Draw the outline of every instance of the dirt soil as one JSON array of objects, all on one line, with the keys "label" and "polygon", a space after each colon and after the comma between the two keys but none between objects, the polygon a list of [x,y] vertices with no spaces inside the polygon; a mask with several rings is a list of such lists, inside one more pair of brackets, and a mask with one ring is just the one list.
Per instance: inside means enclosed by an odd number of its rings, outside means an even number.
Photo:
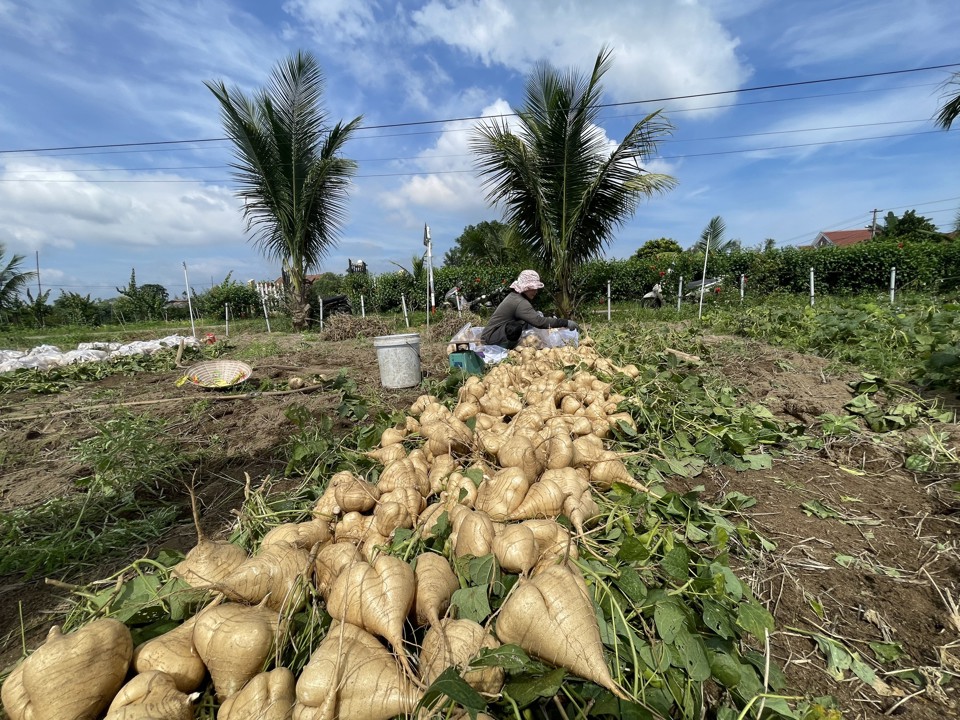
[{"label": "dirt soil", "polygon": [[[691,481],[672,481],[680,491],[703,485],[705,499],[712,502],[735,490],[757,499],[744,513],[751,526],[776,545],[776,549],[736,568],[773,612],[778,630],[770,637],[770,656],[786,673],[788,695],[834,697],[845,718],[878,719],[891,716],[929,720],[958,716],[960,675],[960,511],[947,490],[957,477],[920,477],[903,469],[904,438],[869,434],[833,440],[821,450],[794,453],[774,461],[772,470],[740,472],[713,467]],[[113,417],[119,404],[172,421],[178,432],[198,443],[220,443],[225,450],[219,464],[203,467],[196,483],[207,533],[214,534],[227,526],[242,497],[245,477],[282,476],[284,464],[276,450],[296,430],[284,412],[294,403],[305,405],[315,414],[333,411],[338,398],[327,392],[295,393],[197,404],[211,393],[176,383],[181,371],[117,375],[52,396],[19,394],[0,396],[0,510],[30,507],[76,490],[75,481],[89,471],[71,459],[71,447],[92,433],[95,422]],[[839,370],[825,360],[734,338],[708,338],[703,372],[718,373],[748,401],[763,402],[785,422],[810,424],[822,413],[843,414],[856,371]],[[381,386],[375,350],[369,340],[313,341],[277,334],[268,337],[276,352],[251,362],[256,377],[284,381],[293,375],[333,377],[342,370],[385,406],[406,409],[422,390],[386,391]],[[42,581],[0,576],[0,674],[20,656],[22,641],[34,648],[70,604],[70,592]],[[832,675],[814,635],[840,642],[876,670],[877,681],[867,686],[846,669]],[[168,536],[134,549],[121,566],[162,546],[188,550],[196,540],[185,494],[174,500],[183,506],[183,521]],[[422,340],[422,367],[429,376],[444,377],[447,363],[443,335]],[[903,654],[893,665],[878,662],[869,643],[898,644]],[[268,342],[266,335],[231,338],[234,349]],[[949,446],[960,446],[960,425],[942,425]],[[115,567],[95,568],[86,580],[108,577]],[[943,403],[957,408],[957,396],[943,395]],[[833,512],[810,512],[814,500]]]}]

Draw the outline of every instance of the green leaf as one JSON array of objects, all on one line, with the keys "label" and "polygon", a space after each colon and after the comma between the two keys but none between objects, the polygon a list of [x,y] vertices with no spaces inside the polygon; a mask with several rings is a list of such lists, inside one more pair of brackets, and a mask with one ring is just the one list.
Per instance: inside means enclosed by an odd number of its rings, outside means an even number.
[{"label": "green leaf", "polygon": [[494,554],[489,554],[481,557],[473,557],[468,561],[466,574],[470,584],[477,585],[488,585],[494,582],[497,576],[498,568]]},{"label": "green leaf", "polygon": [[741,666],[739,662],[732,657],[728,653],[720,651],[712,651],[709,655],[709,661],[710,671],[714,678],[724,686],[728,688],[734,688],[740,683],[741,677]]},{"label": "green leaf", "polygon": [[620,570],[620,576],[616,584],[624,594],[631,600],[636,603],[641,603],[646,597],[647,593],[647,589],[637,571],[631,567],[625,567]]},{"label": "green leaf", "polygon": [[751,470],[764,470],[772,468],[772,456],[765,454],[759,454],[757,455],[744,455],[743,460],[747,462]]},{"label": "green leaf", "polygon": [[648,546],[637,537],[633,536],[627,536],[621,545],[617,555],[618,559],[628,563],[641,562],[645,562],[650,556],[650,552]]},{"label": "green leaf", "polygon": [[455,667],[448,667],[427,689],[418,705],[418,709],[435,709],[439,707],[438,701],[445,696],[467,710],[474,719],[479,712],[485,711],[487,701],[462,678]]},{"label": "green leaf", "polygon": [[737,624],[756,638],[761,641],[765,639],[765,631],[773,632],[774,628],[774,620],[771,614],[755,600],[751,599],[738,605]]},{"label": "green leaf", "polygon": [[674,643],[682,659],[683,665],[692,681],[701,682],[710,677],[711,671],[705,644],[700,636],[683,629],[675,638]]},{"label": "green leaf", "polygon": [[541,676],[519,676],[505,686],[503,691],[505,695],[513,699],[520,708],[524,707],[534,702],[540,698],[550,698],[556,695],[559,691],[566,673],[563,669],[559,668]]},{"label": "green leaf", "polygon": [[654,611],[654,621],[660,638],[666,643],[672,644],[680,632],[686,632],[686,616],[683,610],[673,601],[658,602]]},{"label": "green leaf", "polygon": [[491,610],[488,600],[489,585],[485,585],[477,587],[469,587],[456,590],[451,597],[451,606],[458,608],[458,617],[481,623],[490,615]]},{"label": "green leaf", "polygon": [[813,500],[802,503],[801,507],[807,516],[815,516],[822,519],[838,519],[842,516],[836,510],[822,503],[818,500]]},{"label": "green leaf", "polygon": [[681,545],[675,545],[673,549],[666,553],[660,565],[670,578],[679,582],[687,581],[689,574],[689,553],[685,546]]},{"label": "green leaf", "polygon": [[727,639],[733,639],[735,635],[734,627],[735,619],[732,612],[718,603],[706,598],[702,601],[703,609],[702,617],[705,625],[722,638]]},{"label": "green leaf", "polygon": [[470,662],[470,668],[487,667],[499,667],[508,672],[533,671],[542,671],[543,665],[537,661],[533,660],[517,645],[508,644],[493,648],[482,648],[477,657]]},{"label": "green leaf", "polygon": [[869,642],[868,645],[874,653],[878,661],[882,663],[893,663],[900,659],[905,654],[902,647],[899,643],[873,642]]}]

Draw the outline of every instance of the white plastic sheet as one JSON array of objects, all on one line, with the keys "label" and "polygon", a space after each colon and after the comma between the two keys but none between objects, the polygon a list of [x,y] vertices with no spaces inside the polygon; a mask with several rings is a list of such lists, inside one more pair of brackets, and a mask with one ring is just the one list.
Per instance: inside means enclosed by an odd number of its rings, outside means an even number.
[{"label": "white plastic sheet", "polygon": [[62,352],[58,347],[50,345],[37,346],[29,351],[11,350],[0,350],[0,373],[10,372],[18,369],[27,368],[44,370],[60,366],[89,362],[100,362],[117,357],[137,355],[149,355],[161,349],[178,347],[182,340],[187,347],[199,347],[199,341],[191,336],[172,335],[157,340],[137,341],[125,344],[104,342],[80,343],[76,349]]}]

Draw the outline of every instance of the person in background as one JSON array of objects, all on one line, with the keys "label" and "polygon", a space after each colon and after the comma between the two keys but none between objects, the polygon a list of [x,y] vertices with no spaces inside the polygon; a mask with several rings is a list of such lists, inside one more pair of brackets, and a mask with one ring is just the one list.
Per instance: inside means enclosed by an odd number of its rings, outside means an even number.
[{"label": "person in background", "polygon": [[521,334],[528,326],[540,329],[557,328],[566,328],[579,331],[579,326],[574,321],[551,317],[545,317],[533,308],[532,301],[544,286],[537,272],[532,270],[524,270],[510,286],[511,291],[495,310],[481,335],[481,342],[486,345],[496,345],[509,349],[515,348],[519,341]]}]

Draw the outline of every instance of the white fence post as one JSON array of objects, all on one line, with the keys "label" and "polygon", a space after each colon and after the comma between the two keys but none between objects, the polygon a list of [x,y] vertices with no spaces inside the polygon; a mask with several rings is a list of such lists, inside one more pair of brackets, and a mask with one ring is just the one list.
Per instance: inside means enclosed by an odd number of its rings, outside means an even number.
[{"label": "white fence post", "polygon": [[681,309],[682,300],[683,296],[683,278],[682,274],[679,278],[678,290],[677,299],[677,312],[679,313]]},{"label": "white fence post", "polygon": [[608,323],[611,319],[611,283],[608,279],[607,286],[607,317]]},{"label": "white fence post", "polygon": [[268,314],[266,300],[264,296],[261,296],[262,304],[264,315],[266,322],[268,334],[272,332],[271,331]]},{"label": "white fence post", "polygon": [[225,303],[225,337],[229,337],[229,303]]},{"label": "white fence post", "polygon": [[364,296],[362,295],[360,296],[361,304],[361,314],[362,318],[365,318],[365,303]]},{"label": "white fence post", "polygon": [[403,313],[407,329],[409,329],[410,325],[408,314],[407,307],[405,300],[405,295],[401,294],[402,305]]},{"label": "white fence post", "polygon": [[891,268],[890,284],[889,288],[890,296],[890,303],[893,304],[895,303],[896,272],[896,268],[895,266]]},{"label": "white fence post", "polygon": [[814,269],[812,266],[810,269],[809,283],[810,301],[810,305],[812,308],[815,304],[815,288]]},{"label": "white fence post", "polygon": [[740,301],[743,302],[745,290],[745,274],[741,274],[740,281]]},{"label": "white fence post", "polygon": [[321,332],[323,331],[324,327],[324,305],[323,300],[321,297],[319,300],[319,307],[320,319],[319,323]]},{"label": "white fence post", "polygon": [[190,316],[192,334],[195,339],[196,337],[196,331],[192,306],[191,293],[186,264],[184,260],[183,265],[187,295],[188,305],[188,309]]}]

